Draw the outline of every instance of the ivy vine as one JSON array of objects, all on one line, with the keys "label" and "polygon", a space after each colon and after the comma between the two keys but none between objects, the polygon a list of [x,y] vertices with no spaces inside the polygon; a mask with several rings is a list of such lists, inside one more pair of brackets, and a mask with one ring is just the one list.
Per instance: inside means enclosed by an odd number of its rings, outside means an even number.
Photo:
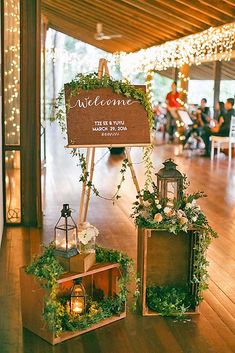
[{"label": "ivy vine", "polygon": [[47,289],[46,294],[43,315],[45,321],[49,329],[54,332],[58,336],[63,330],[81,330],[87,328],[96,323],[107,318],[124,311],[126,303],[128,291],[128,286],[131,280],[135,275],[133,260],[126,255],[119,251],[106,249],[100,246],[96,246],[96,262],[100,263],[115,262],[119,263],[120,275],[118,282],[118,293],[111,297],[105,297],[101,289],[94,289],[94,298],[88,298],[86,314],[82,315],[72,314],[67,304],[69,298],[65,296],[58,297],[58,278],[65,272],[63,268],[59,263],[54,254],[55,246],[53,242],[47,247],[44,247],[44,251],[41,256],[36,257],[32,263],[26,268],[26,273],[33,275],[38,279],[42,287]]}]

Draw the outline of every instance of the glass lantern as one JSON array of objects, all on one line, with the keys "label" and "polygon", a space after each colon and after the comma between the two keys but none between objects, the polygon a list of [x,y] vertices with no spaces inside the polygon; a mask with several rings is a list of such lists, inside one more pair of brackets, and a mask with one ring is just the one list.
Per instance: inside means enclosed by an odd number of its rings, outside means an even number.
[{"label": "glass lantern", "polygon": [[60,256],[67,258],[69,258],[78,254],[77,245],[77,227],[71,215],[71,209],[69,208],[69,204],[63,204],[63,207],[61,211],[61,216],[58,221],[54,229],[55,252],[55,255]]},{"label": "glass lantern", "polygon": [[169,206],[173,206],[173,202],[181,199],[183,194],[183,176],[176,168],[177,166],[172,159],[168,159],[163,163],[164,167],[158,171],[157,176],[157,184],[159,195],[161,199],[167,199],[167,205]]},{"label": "glass lantern", "polygon": [[80,278],[76,279],[72,282],[74,283],[71,291],[70,302],[70,309],[72,314],[78,314],[80,315],[85,313],[86,311],[86,292],[84,287]]}]

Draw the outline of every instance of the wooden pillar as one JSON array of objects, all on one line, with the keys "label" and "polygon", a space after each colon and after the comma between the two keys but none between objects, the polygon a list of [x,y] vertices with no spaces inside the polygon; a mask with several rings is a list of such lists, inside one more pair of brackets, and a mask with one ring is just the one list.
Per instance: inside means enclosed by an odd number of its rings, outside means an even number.
[{"label": "wooden pillar", "polygon": [[173,68],[173,76],[172,74],[173,78],[172,76],[173,81],[178,82],[178,74],[179,70],[176,66],[176,68]]},{"label": "wooden pillar", "polygon": [[21,168],[22,172],[21,176],[22,184],[22,223],[27,226],[37,226],[41,225],[42,216],[41,207],[41,183],[40,140],[40,53],[41,38],[40,34],[41,22],[41,0],[20,0],[21,7],[20,10],[21,17],[20,34],[21,46],[20,51],[21,59],[20,69],[21,75],[20,82],[20,91],[21,137],[22,157]]},{"label": "wooden pillar", "polygon": [[213,103],[214,107],[214,112],[215,110],[215,106],[217,101],[218,102],[219,100],[220,92],[220,88],[221,74],[222,62],[220,61],[215,61],[214,64],[214,99]]},{"label": "wooden pillar", "polygon": [[187,93],[186,95],[185,91],[188,91],[188,84],[189,70],[189,66],[188,64],[184,64],[183,66],[179,68],[179,77],[181,90],[180,93],[180,99],[185,103],[187,103]]}]

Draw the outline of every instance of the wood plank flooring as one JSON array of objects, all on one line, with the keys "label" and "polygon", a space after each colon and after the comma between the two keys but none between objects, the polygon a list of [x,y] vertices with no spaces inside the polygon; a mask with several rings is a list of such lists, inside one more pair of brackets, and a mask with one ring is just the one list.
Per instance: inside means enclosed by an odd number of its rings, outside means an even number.
[{"label": "wood plank flooring", "polygon": [[[63,202],[68,202],[74,210],[74,217],[77,217],[81,187],[78,182],[80,172],[76,162],[63,147],[65,143],[59,134],[57,127],[48,127],[47,144],[48,151],[47,164],[42,176],[44,212],[44,229],[35,229],[16,227],[10,227],[5,230],[0,256],[0,353],[44,353],[48,352],[63,353],[212,353],[235,353],[235,159],[229,167],[228,159],[211,161],[197,156],[190,158],[179,154],[179,146],[156,144],[153,156],[154,166],[157,172],[165,158],[173,157],[182,172],[186,173],[191,182],[190,191],[204,190],[209,198],[201,200],[201,206],[205,211],[211,224],[220,233],[220,238],[214,240],[208,252],[209,270],[211,278],[209,290],[205,292],[205,300],[201,306],[201,314],[193,317],[190,321],[177,321],[171,318],[151,317],[143,317],[129,312],[126,319],[82,336],[53,347],[35,335],[22,328],[20,309],[19,286],[19,267],[29,263],[35,254],[39,252],[41,243],[48,243],[53,237],[53,229]],[[123,250],[136,260],[136,231],[130,216],[132,203],[135,198],[135,191],[129,170],[122,191],[122,197],[114,206],[109,202],[92,196],[88,220],[99,228],[100,232],[98,242],[105,246]],[[103,157],[96,165],[95,183],[102,195],[109,196],[113,194],[120,178],[118,171],[122,163],[111,159],[103,148],[97,152],[96,161]],[[141,162],[141,149],[135,147],[132,151],[132,156],[140,183],[143,187],[143,166]]]}]

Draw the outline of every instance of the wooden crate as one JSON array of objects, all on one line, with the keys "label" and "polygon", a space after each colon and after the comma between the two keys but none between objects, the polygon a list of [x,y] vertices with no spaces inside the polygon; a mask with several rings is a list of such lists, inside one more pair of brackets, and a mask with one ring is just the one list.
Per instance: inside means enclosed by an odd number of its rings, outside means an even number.
[{"label": "wooden crate", "polygon": [[[65,331],[57,338],[54,333],[48,329],[42,315],[44,308],[44,299],[46,294],[47,294],[35,277],[25,273],[25,267],[20,268],[21,305],[22,318],[23,326],[53,345],[90,331],[91,331],[126,317],[126,310],[122,313],[106,319],[84,330],[70,331]],[[58,281],[59,286],[58,291],[58,295],[64,294],[70,291],[72,287],[74,278],[82,278],[85,287],[88,294],[91,294],[93,286],[103,290],[105,296],[111,296],[118,292],[117,283],[118,277],[120,276],[119,267],[117,263],[107,264],[96,264],[88,271],[84,273],[66,273],[62,275]]]},{"label": "wooden crate", "polygon": [[[143,228],[138,228],[138,244],[137,271],[140,278],[140,296],[138,301],[138,305],[143,316],[149,316],[160,315],[156,312],[152,311],[147,307],[146,300],[146,289],[148,284],[155,284],[160,286],[171,285],[177,287],[188,285],[192,294],[196,296],[197,290],[197,285],[191,283],[193,274],[194,258],[194,247],[199,237],[198,232],[191,230],[186,233],[182,232],[176,235],[164,230],[149,229]],[[199,308],[197,307],[186,313],[191,314],[199,313]]]}]

